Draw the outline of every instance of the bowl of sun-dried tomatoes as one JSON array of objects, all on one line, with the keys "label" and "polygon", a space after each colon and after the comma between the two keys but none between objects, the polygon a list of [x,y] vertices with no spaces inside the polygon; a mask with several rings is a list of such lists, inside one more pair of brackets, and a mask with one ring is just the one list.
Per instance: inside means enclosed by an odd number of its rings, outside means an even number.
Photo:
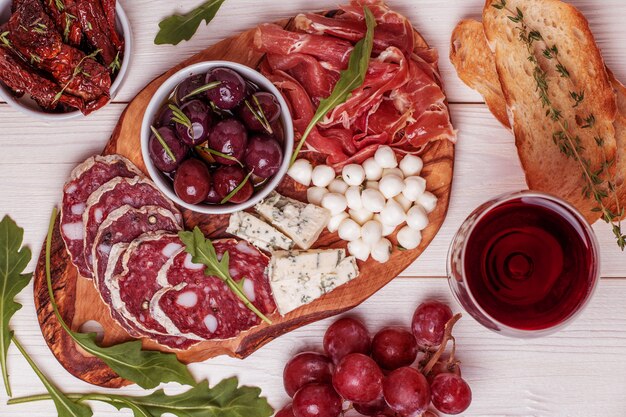
[{"label": "bowl of sun-dried tomatoes", "polygon": [[87,115],[105,106],[118,92],[127,72],[131,55],[132,39],[129,21],[120,4],[113,0],[0,0],[0,96],[11,106],[31,116],[46,120],[63,120]]}]

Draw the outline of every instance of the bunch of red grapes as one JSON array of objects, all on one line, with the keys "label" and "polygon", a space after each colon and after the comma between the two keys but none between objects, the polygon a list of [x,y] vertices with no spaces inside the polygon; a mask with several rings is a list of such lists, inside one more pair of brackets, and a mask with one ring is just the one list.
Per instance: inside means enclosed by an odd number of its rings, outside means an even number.
[{"label": "bunch of red grapes", "polygon": [[[446,414],[459,414],[470,406],[472,395],[469,385],[461,376],[459,364],[454,358],[455,346],[451,331],[460,315],[455,316],[447,305],[434,301],[428,301],[418,307],[413,316],[411,331],[394,327],[383,328],[372,339],[362,322],[352,318],[341,318],[329,327],[324,337],[323,343],[325,354],[306,352],[298,354],[286,364],[283,375],[286,392],[294,401],[277,413],[275,417],[338,417],[347,410],[349,402],[355,411],[366,416],[398,416],[402,417],[435,416],[428,408],[432,404],[439,411]],[[449,340],[454,344],[448,357],[443,357]],[[423,357],[413,366],[421,351]]]}]

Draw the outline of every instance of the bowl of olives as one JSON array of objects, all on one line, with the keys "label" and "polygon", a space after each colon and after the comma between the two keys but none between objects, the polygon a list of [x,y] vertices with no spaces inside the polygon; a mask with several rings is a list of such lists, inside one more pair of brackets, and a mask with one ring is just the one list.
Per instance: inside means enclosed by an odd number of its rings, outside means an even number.
[{"label": "bowl of olives", "polygon": [[277,88],[260,73],[244,65],[225,61],[210,61],[192,65],[181,70],[166,80],[156,92],[149,103],[142,122],[141,133],[142,155],[150,176],[162,192],[178,204],[190,210],[207,214],[226,214],[246,209],[259,202],[277,187],[287,171],[294,141],[293,125],[288,106]]}]

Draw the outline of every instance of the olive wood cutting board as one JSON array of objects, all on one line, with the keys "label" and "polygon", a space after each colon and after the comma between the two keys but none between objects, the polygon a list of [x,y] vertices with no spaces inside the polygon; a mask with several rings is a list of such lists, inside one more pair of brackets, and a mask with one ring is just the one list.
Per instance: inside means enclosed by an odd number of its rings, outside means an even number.
[{"label": "olive wood cutting board", "polygon": [[[423,156],[424,164],[423,175],[427,180],[428,187],[439,199],[437,207],[429,216],[430,224],[424,231],[421,245],[413,250],[394,250],[389,263],[381,264],[371,259],[365,262],[359,261],[360,274],[358,278],[315,301],[282,317],[277,313],[271,314],[272,325],[261,324],[231,339],[203,342],[185,351],[175,351],[180,360],[186,363],[197,362],[221,355],[243,358],[279,336],[306,324],[344,312],[360,304],[393,279],[413,262],[425,249],[435,236],[443,222],[447,211],[453,175],[454,145],[447,141],[439,141],[429,145]],[[144,112],[153,94],[169,76],[188,65],[207,60],[229,60],[257,68],[264,57],[253,50],[254,28],[210,47],[179,64],[151,82],[129,104],[122,115],[103,153],[108,154],[117,153],[125,156],[145,172],[140,146],[140,129]],[[53,232],[51,255],[52,286],[60,312],[72,329],[78,330],[88,321],[98,321],[104,330],[102,344],[106,346],[130,340],[130,336],[111,318],[108,308],[101,299],[91,281],[80,276],[71,262],[59,232],[58,219]],[[34,295],[38,318],[44,338],[55,356],[70,373],[87,382],[104,387],[120,387],[131,383],[120,378],[99,359],[87,354],[77,347],[60,326],[52,311],[46,285],[44,243],[35,274]],[[182,210],[187,230],[197,225],[212,239],[224,236],[229,216],[210,216]],[[282,194],[305,201],[307,189],[286,178],[279,190]],[[325,231],[314,247],[329,248],[346,247],[346,242],[340,240],[337,234]],[[145,349],[169,350],[145,338],[142,343]],[[416,33],[417,43],[426,46],[425,41]],[[285,20],[277,23],[284,27],[289,26],[291,21]]]}]

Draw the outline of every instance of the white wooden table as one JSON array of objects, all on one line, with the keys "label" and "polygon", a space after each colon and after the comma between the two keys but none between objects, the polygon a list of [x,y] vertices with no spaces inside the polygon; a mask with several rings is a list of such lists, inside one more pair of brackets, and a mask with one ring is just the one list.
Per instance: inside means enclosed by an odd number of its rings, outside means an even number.
[{"label": "white wooden table", "polygon": [[[602,247],[602,281],[588,309],[567,329],[551,337],[534,340],[514,340],[489,332],[467,315],[456,327],[463,374],[472,387],[474,400],[466,416],[591,416],[618,417],[626,415],[626,255],[619,252],[606,225],[598,223],[595,228]],[[338,0],[293,0],[289,1],[227,0],[212,25],[202,28],[192,41],[175,46],[154,46],[153,41],[158,22],[166,15],[192,7],[198,1],[121,0],[132,23],[136,47],[128,79],[114,103],[83,120],[55,124],[35,122],[0,102],[0,215],[9,214],[25,229],[25,239],[36,255],[45,236],[50,212],[60,199],[62,186],[72,168],[89,156],[101,151],[127,102],[151,79],[190,55],[219,40],[261,23],[288,17],[305,10],[333,8]],[[441,231],[425,253],[397,279],[352,312],[374,330],[388,324],[409,324],[415,305],[428,298],[442,299],[459,309],[452,299],[445,278],[446,253],[450,240],[464,218],[480,203],[501,193],[526,188],[511,135],[489,114],[480,97],[459,81],[447,58],[450,33],[461,17],[479,17],[484,0],[388,0],[392,6],[409,17],[427,40],[440,51],[440,62],[454,123],[459,132],[454,182],[450,210]],[[275,340],[244,361],[222,357],[190,366],[197,379],[208,378],[213,383],[236,374],[242,383],[260,386],[276,409],[288,401],[282,387],[282,366],[293,354],[306,349],[320,349],[322,336],[332,318],[302,328]],[[626,0],[575,0],[590,22],[608,65],[621,80],[626,80]],[[100,391],[68,374],[48,350],[39,330],[30,287],[18,298],[24,307],[11,322],[19,338],[49,377],[66,392]],[[14,346],[8,354],[14,396],[42,393],[44,389]],[[32,417],[56,416],[52,402],[7,406],[3,387],[0,391],[0,416],[20,417],[27,413]],[[99,405],[94,408],[102,416],[118,413],[111,408]],[[120,391],[131,394],[142,394],[142,389],[131,387]]]}]

